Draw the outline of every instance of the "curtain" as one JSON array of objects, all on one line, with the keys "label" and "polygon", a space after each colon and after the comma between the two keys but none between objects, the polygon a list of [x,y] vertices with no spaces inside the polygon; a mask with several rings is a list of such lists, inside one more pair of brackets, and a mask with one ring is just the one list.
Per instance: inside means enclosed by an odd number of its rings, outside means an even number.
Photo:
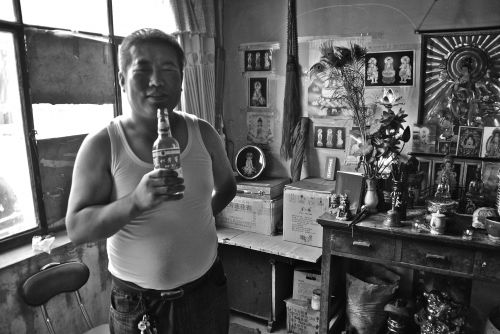
[{"label": "curtain", "polygon": [[182,103],[184,111],[195,115],[207,121],[215,126],[216,117],[215,112],[215,15],[214,0],[170,0],[173,11],[175,16],[178,29],[178,35],[186,55],[186,65],[184,71],[184,94]]}]

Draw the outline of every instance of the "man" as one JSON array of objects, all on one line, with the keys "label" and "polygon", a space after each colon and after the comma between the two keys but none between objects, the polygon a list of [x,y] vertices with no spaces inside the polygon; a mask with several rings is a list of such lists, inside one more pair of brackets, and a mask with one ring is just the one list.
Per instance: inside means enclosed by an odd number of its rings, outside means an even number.
[{"label": "man", "polygon": [[[132,110],[131,115],[116,117],[107,128],[85,138],[76,159],[66,221],[69,237],[76,244],[107,238],[108,267],[112,277],[112,289],[110,315],[110,328],[112,333],[138,333],[138,329],[158,333],[227,333],[229,316],[224,272],[217,255],[217,239],[214,218],[232,199],[236,192],[235,179],[218,134],[211,125],[191,115],[172,110],[180,100],[184,60],[184,53],[174,37],[153,29],[142,29],[125,38],[121,46],[119,60],[119,79],[122,90],[126,94]],[[153,170],[151,149],[157,134],[157,107],[167,108],[173,136],[180,142],[183,179],[175,173],[160,169]]]}]

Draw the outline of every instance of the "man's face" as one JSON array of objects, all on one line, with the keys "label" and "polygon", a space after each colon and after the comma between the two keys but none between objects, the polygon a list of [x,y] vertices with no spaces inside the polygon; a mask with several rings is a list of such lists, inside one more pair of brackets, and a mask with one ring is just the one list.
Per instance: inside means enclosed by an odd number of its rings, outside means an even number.
[{"label": "man's face", "polygon": [[182,72],[180,64],[175,51],[171,47],[158,43],[148,43],[144,42],[130,48],[131,61],[125,71],[119,73],[120,83],[126,94],[132,110],[133,114],[141,114],[156,117],[156,109],[159,107],[167,107],[170,111],[176,106],[180,99],[182,80]]}]

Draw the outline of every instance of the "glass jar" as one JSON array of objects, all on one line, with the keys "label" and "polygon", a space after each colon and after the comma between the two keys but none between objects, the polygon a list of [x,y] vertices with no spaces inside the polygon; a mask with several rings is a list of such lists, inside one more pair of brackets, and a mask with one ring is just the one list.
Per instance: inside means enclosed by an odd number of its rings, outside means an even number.
[{"label": "glass jar", "polygon": [[314,289],[312,294],[311,303],[311,308],[314,310],[319,310],[320,308],[320,304],[321,290],[319,289]]}]

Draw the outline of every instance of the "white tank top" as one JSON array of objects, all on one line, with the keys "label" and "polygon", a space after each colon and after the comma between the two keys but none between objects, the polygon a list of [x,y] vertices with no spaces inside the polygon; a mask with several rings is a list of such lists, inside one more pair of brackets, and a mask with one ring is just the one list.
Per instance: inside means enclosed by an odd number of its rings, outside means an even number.
[{"label": "white tank top", "polygon": [[[188,143],[181,155],[181,163],[183,171],[185,189],[184,198],[178,201],[165,202],[135,218],[115,234],[107,239],[108,266],[110,273],[119,279],[134,283],[143,288],[162,290],[172,289],[201,277],[213,264],[217,255],[217,237],[211,204],[212,194],[214,186],[211,157],[205,147],[199,130],[197,117],[186,113],[181,113],[186,121],[188,132]],[[133,152],[127,141],[121,122],[121,116],[114,119],[107,127],[111,142],[111,171],[113,179],[113,200],[121,198],[131,193],[145,173],[153,170],[153,164],[139,159]]]}]

